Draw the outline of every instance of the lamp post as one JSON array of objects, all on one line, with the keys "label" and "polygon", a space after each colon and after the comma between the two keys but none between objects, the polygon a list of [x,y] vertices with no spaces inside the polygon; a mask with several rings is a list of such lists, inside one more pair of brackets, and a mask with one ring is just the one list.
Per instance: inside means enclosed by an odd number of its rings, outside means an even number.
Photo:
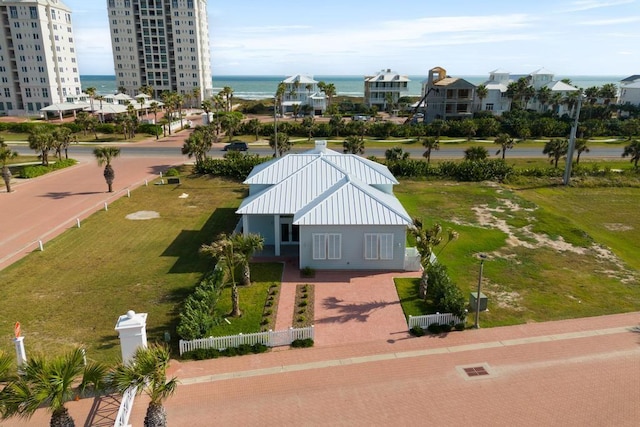
[{"label": "lamp post", "polygon": [[278,158],[278,145],[277,124],[277,102],[278,98],[274,96],[274,148],[275,152],[274,153],[274,157]]},{"label": "lamp post", "polygon": [[488,257],[484,254],[479,254],[478,256],[480,259],[480,266],[478,284],[477,288],[476,303],[476,309],[475,318],[474,329],[479,329],[479,317],[481,296],[481,291],[483,272],[483,266],[484,260]]}]

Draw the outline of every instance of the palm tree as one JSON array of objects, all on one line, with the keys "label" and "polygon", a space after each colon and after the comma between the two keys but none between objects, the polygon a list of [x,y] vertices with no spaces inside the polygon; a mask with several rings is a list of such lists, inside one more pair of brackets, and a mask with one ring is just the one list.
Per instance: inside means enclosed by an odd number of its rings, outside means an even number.
[{"label": "palm tree", "polygon": [[467,136],[467,140],[470,141],[472,137],[476,135],[477,129],[477,125],[475,121],[471,119],[464,119],[460,124],[460,128],[463,133]]},{"label": "palm tree", "polygon": [[551,92],[552,92],[550,88],[546,86],[542,86],[537,92],[535,96],[539,103],[542,108],[541,109],[543,113],[546,111],[547,104],[549,103],[551,96]]},{"label": "palm tree", "polygon": [[245,267],[254,251],[262,249],[263,241],[261,236],[248,234],[248,236],[238,234],[230,236],[222,232],[214,242],[209,245],[203,244],[200,249],[201,253],[208,254],[216,259],[216,265],[222,267],[232,287],[231,295],[232,299],[232,310],[229,315],[232,317],[239,317],[242,313],[239,306],[239,294],[235,277],[236,270],[239,266],[243,266],[243,280],[247,278]]},{"label": "palm tree", "polygon": [[464,159],[470,161],[478,161],[483,160],[487,158],[489,154],[487,149],[481,146],[474,146],[467,148],[464,152]]},{"label": "palm tree", "polygon": [[68,148],[70,144],[71,140],[71,130],[66,127],[58,126],[53,132],[53,140],[52,147],[56,150],[56,155],[60,161],[62,158],[62,150],[66,151],[65,152],[65,158],[69,159],[68,158]]},{"label": "palm tree", "polygon": [[[158,126],[157,115],[158,111],[159,113],[159,106],[158,102],[154,101],[152,101],[149,106],[150,107],[150,111],[154,114],[154,125]],[[159,133],[156,127],[156,140],[160,139],[159,138]]]},{"label": "palm tree", "polygon": [[488,95],[488,90],[486,86],[487,85],[482,84],[478,86],[477,86],[475,91],[476,95],[480,102],[478,107],[481,111],[482,107],[482,102]]},{"label": "palm tree", "polygon": [[[199,102],[200,104],[201,92],[200,88],[196,86],[196,87],[193,88],[191,93],[192,97],[192,98],[195,102],[196,106]],[[192,106],[193,108],[193,103]]]},{"label": "palm tree", "polygon": [[1,396],[3,407],[2,418],[18,417],[28,419],[42,406],[46,406],[51,413],[50,425],[58,427],[74,427],[74,421],[69,414],[65,404],[76,396],[103,389],[105,376],[107,369],[103,364],[95,363],[84,364],[84,352],[80,349],[75,349],[69,353],[49,360],[38,355],[27,360],[21,367],[21,374],[9,382],[2,391]]},{"label": "palm tree", "polygon": [[127,90],[125,86],[119,86],[117,89],[118,93],[125,94],[127,93]]},{"label": "palm tree", "polygon": [[248,286],[251,284],[250,260],[255,252],[258,252],[262,250],[264,246],[264,238],[258,234],[250,233],[246,235],[240,234],[235,234],[233,237],[234,244],[236,245],[238,252],[242,255],[240,260],[242,267],[242,278],[241,285]]},{"label": "palm tree", "polygon": [[201,166],[207,157],[206,154],[211,149],[215,139],[215,135],[212,128],[208,126],[204,127],[197,127],[185,141],[181,150],[182,154],[186,155],[190,158],[193,156],[196,160],[196,167]]},{"label": "palm tree", "polygon": [[7,164],[8,160],[12,159],[17,157],[18,153],[13,151],[5,144],[4,139],[0,136],[0,162],[2,166],[2,176],[6,187],[7,193],[11,193],[11,179],[12,175],[10,170]]},{"label": "palm tree", "polygon": [[389,162],[394,162],[403,160],[407,160],[411,154],[409,152],[405,152],[401,147],[395,145],[395,147],[385,150],[385,159]]},{"label": "palm tree", "polygon": [[326,84],[323,90],[328,99],[328,106],[330,106],[333,98],[336,94],[337,93],[335,85],[332,83],[328,83],[330,84]]},{"label": "palm tree", "polygon": [[505,160],[506,150],[511,149],[514,147],[515,143],[514,139],[510,135],[506,133],[501,133],[495,138],[494,143],[501,146],[501,150],[498,151],[502,153],[502,159]]},{"label": "palm tree", "polygon": [[228,86],[225,86],[220,93],[224,98],[225,100],[225,111],[229,113],[232,109],[232,102],[233,94],[234,92],[232,88]]},{"label": "palm tree", "polygon": [[608,83],[601,86],[599,90],[599,96],[604,99],[604,103],[605,105],[609,105],[611,101],[615,99],[617,95],[617,89],[616,85],[612,83]]},{"label": "palm tree", "polygon": [[[282,157],[284,153],[290,151],[292,144],[288,134],[284,132],[277,132],[277,141],[278,157]],[[275,149],[276,145],[276,136],[272,134],[269,138],[269,144],[272,149]]]},{"label": "palm tree", "polygon": [[88,95],[89,95],[91,112],[92,114],[94,111],[94,99],[96,95],[97,91],[98,90],[94,87],[87,87],[84,92]]},{"label": "palm tree", "polygon": [[428,165],[430,162],[430,158],[432,150],[439,150],[439,143],[437,138],[433,137],[423,137],[425,138],[421,138],[423,147],[426,149],[423,155],[427,160]]},{"label": "palm tree", "polygon": [[631,157],[630,161],[634,163],[634,168],[637,169],[638,167],[638,163],[640,160],[640,140],[633,140],[629,145],[625,146],[622,157]]},{"label": "palm tree", "polygon": [[136,387],[137,394],[146,393],[150,399],[144,422],[144,427],[163,427],[167,425],[167,417],[163,402],[175,392],[179,383],[175,377],[168,380],[166,375],[170,360],[170,353],[167,347],[161,345],[153,344],[146,348],[139,346],[130,362],[120,364],[113,369],[109,376],[110,384],[122,394],[130,387]]},{"label": "palm tree", "polygon": [[346,155],[348,153],[355,154],[364,154],[365,151],[364,140],[358,136],[352,135],[346,138],[343,142],[343,151]]},{"label": "palm tree", "polygon": [[303,118],[301,125],[307,132],[309,142],[312,138],[315,130],[315,119],[312,117],[308,116]]},{"label": "palm tree", "polygon": [[259,134],[261,127],[260,120],[256,118],[254,118],[249,120],[246,124],[246,128],[248,132],[253,134],[255,135],[255,139],[257,142],[259,138]]},{"label": "palm tree", "polygon": [[437,140],[439,141],[442,133],[447,131],[447,130],[449,126],[446,121],[445,121],[441,119],[436,119],[428,125],[431,130],[432,128],[433,132],[435,132]]},{"label": "palm tree", "polygon": [[28,138],[29,147],[38,153],[41,158],[41,164],[44,166],[48,166],[48,154],[52,147],[54,139],[52,133],[48,131],[41,127],[35,127],[31,132]]},{"label": "palm tree", "polygon": [[[414,238],[416,243],[416,248],[421,258],[421,263],[423,270],[419,287],[419,294],[421,298],[426,298],[428,282],[428,277],[429,269],[433,261],[433,249],[442,242],[443,238],[441,225],[436,223],[430,228],[426,228],[420,219],[414,217],[412,227],[409,228],[409,231]],[[447,234],[448,239],[446,245],[437,253],[439,253],[452,241],[458,238],[458,233],[450,229]]]},{"label": "palm tree", "polygon": [[576,164],[579,164],[581,154],[584,152],[588,153],[591,151],[590,150],[587,145],[588,141],[587,139],[583,138],[579,138],[575,140],[575,146],[574,148],[577,153],[576,162]]},{"label": "palm tree", "polygon": [[108,192],[113,192],[112,186],[115,177],[115,173],[111,165],[112,160],[120,155],[120,148],[114,147],[99,147],[94,149],[93,153],[97,160],[99,166],[105,165],[104,172],[103,174],[105,179],[108,186]]},{"label": "palm tree", "polygon": [[551,140],[544,145],[543,154],[547,154],[551,162],[554,163],[554,167],[557,168],[559,159],[566,155],[568,151],[568,141],[565,139],[560,139],[556,138]]},{"label": "palm tree", "polygon": [[331,116],[329,120],[329,124],[334,131],[335,132],[335,136],[338,137],[341,132],[344,128],[345,124],[344,120],[340,114],[335,114]]}]

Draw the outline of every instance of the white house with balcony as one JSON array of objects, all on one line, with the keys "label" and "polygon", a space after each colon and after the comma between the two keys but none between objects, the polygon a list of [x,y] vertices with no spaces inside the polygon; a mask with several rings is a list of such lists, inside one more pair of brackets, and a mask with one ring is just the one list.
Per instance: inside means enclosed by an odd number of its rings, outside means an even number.
[{"label": "white house with balcony", "polygon": [[401,75],[391,69],[382,70],[375,75],[364,77],[364,103],[369,107],[375,106],[380,110],[388,110],[389,104],[393,105],[397,104],[399,99],[408,94],[408,84],[411,80],[405,75]]},{"label": "white house with balcony", "polygon": [[284,113],[290,113],[294,112],[294,105],[299,105],[302,112],[302,107],[308,106],[309,112],[314,115],[322,115],[327,107],[327,98],[324,92],[320,91],[318,85],[319,82],[309,76],[301,75],[289,76],[281,82],[285,87],[285,91],[283,95],[282,105],[284,109]]},{"label": "white house with balcony", "polygon": [[488,80],[482,83],[487,89],[487,96],[482,99],[479,98],[476,90],[476,107],[477,111],[488,111],[496,116],[500,116],[505,112],[510,111],[511,107],[511,100],[507,95],[507,91],[510,80],[510,72],[499,69],[497,69],[490,72]]},{"label": "white house with balcony", "polygon": [[622,105],[627,104],[636,106],[640,107],[640,75],[632,75],[620,81],[620,89],[619,93],[618,104]]},{"label": "white house with balcony", "polygon": [[243,233],[256,233],[263,236],[266,250],[276,256],[297,256],[300,268],[355,270],[416,270],[420,268],[419,256],[414,248],[406,248],[406,233],[413,221],[393,192],[393,186],[398,183],[386,166],[352,154],[343,154],[326,148],[326,141],[316,141],[315,149],[299,154],[289,154],[256,166],[244,182],[249,185],[249,194],[235,213],[242,215],[241,229]]}]

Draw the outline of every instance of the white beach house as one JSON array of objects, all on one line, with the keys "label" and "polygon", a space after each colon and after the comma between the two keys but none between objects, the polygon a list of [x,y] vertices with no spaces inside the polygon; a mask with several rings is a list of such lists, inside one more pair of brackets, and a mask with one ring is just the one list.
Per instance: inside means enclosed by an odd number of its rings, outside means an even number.
[{"label": "white beach house", "polygon": [[620,81],[620,92],[619,96],[618,103],[622,105],[627,104],[636,106],[640,106],[640,75],[632,75]]},{"label": "white beach house", "polygon": [[244,182],[249,185],[249,195],[235,212],[242,215],[242,233],[259,233],[265,240],[265,246],[277,256],[286,253],[298,256],[300,268],[355,270],[419,270],[419,258],[413,248],[406,249],[406,233],[413,220],[392,192],[393,188],[398,182],[385,166],[353,154],[343,154],[326,148],[326,141],[316,141],[316,148],[301,154],[290,154],[256,166]]},{"label": "white beach house", "polygon": [[293,105],[308,106],[309,112],[314,115],[322,115],[327,107],[327,98],[324,92],[320,91],[318,87],[318,82],[309,76],[301,75],[296,75],[285,78],[282,82],[285,87],[285,91],[283,95],[282,105],[285,113],[291,113],[294,109]]},{"label": "white beach house", "polygon": [[364,103],[369,107],[375,106],[380,110],[387,110],[390,104],[396,104],[400,98],[408,94],[408,84],[411,80],[405,75],[401,75],[391,69],[382,70],[375,75],[364,77]]}]

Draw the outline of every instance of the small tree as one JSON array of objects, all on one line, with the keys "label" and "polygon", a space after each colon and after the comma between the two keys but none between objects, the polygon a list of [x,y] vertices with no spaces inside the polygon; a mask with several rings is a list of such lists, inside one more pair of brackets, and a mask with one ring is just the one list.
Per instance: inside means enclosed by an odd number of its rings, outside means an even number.
[{"label": "small tree", "polygon": [[637,169],[638,167],[638,163],[640,160],[640,140],[633,140],[629,145],[625,146],[624,150],[621,157],[630,157],[630,161],[634,163],[634,168]]},{"label": "small tree", "polygon": [[544,145],[543,154],[547,154],[549,158],[551,163],[553,163],[555,168],[557,168],[560,159],[567,154],[568,150],[568,141],[565,139],[561,139],[557,138],[551,140]]},{"label": "small tree", "polygon": [[17,152],[12,151],[5,143],[3,138],[0,136],[0,163],[2,167],[2,177],[4,181],[7,193],[11,193],[11,182],[12,174],[10,170],[8,165],[8,161],[18,156]]},{"label": "small tree", "polygon": [[467,148],[464,152],[464,159],[471,161],[478,161],[483,160],[487,158],[489,154],[487,149],[481,146],[475,146]]},{"label": "small tree", "polygon": [[94,149],[93,153],[97,160],[99,166],[105,165],[104,173],[103,174],[106,182],[108,186],[108,192],[113,192],[112,186],[115,178],[115,173],[111,165],[111,160],[120,155],[120,149],[116,147],[99,147]]},{"label": "small tree", "polygon": [[425,153],[424,151],[423,156],[427,159],[427,163],[430,163],[430,159],[432,150],[439,150],[439,143],[437,138],[433,137],[424,137],[426,138],[421,138],[422,140],[422,144],[425,149]]},{"label": "small tree", "polygon": [[495,139],[494,143],[500,145],[501,149],[497,151],[502,153],[502,158],[504,161],[507,148],[508,149],[512,149],[515,145],[514,140],[509,134],[505,133],[500,133]]},{"label": "small tree", "polygon": [[577,154],[576,160],[576,164],[579,164],[581,154],[584,152],[589,153],[590,151],[589,147],[587,146],[588,140],[583,138],[577,138],[575,142],[575,150]]},{"label": "small tree", "polygon": [[89,390],[100,390],[104,388],[104,380],[107,369],[104,365],[97,363],[90,363],[85,365],[82,349],[75,349],[69,353],[52,359],[48,359],[40,355],[30,358],[21,368],[22,373],[7,384],[0,394],[2,413],[2,418],[18,417],[29,419],[41,406],[45,406],[51,413],[50,426],[73,427],[75,424],[65,405],[69,401]]},{"label": "small tree", "polygon": [[[285,153],[291,150],[292,144],[290,140],[289,135],[283,132],[277,132],[277,144],[278,156],[281,157]],[[275,149],[276,145],[276,134],[270,136],[269,140],[269,144],[272,149]]]},{"label": "small tree", "polygon": [[238,267],[243,267],[243,282],[250,281],[249,260],[252,254],[263,247],[263,237],[253,234],[246,235],[238,234],[231,236],[221,233],[214,242],[209,245],[203,244],[200,249],[201,253],[208,254],[217,260],[217,266],[222,268],[232,288],[231,292],[232,302],[232,310],[230,314],[231,317],[239,317],[242,313],[239,306],[239,295],[236,278],[236,271]]},{"label": "small tree", "polygon": [[394,162],[403,160],[407,160],[409,158],[410,154],[409,152],[406,152],[400,147],[397,146],[392,148],[385,151],[385,157],[388,162]]},{"label": "small tree", "polygon": [[115,367],[110,374],[110,384],[121,393],[132,387],[137,387],[137,394],[146,393],[150,399],[144,422],[144,427],[165,427],[167,423],[167,417],[163,402],[175,392],[179,383],[175,377],[167,380],[166,373],[170,360],[170,354],[167,347],[153,343],[148,348],[138,347],[131,361],[127,363],[122,363]]},{"label": "small tree", "polygon": [[354,135],[346,137],[343,143],[343,151],[346,155],[347,153],[354,154],[364,154],[365,151],[364,140],[358,136]]}]

